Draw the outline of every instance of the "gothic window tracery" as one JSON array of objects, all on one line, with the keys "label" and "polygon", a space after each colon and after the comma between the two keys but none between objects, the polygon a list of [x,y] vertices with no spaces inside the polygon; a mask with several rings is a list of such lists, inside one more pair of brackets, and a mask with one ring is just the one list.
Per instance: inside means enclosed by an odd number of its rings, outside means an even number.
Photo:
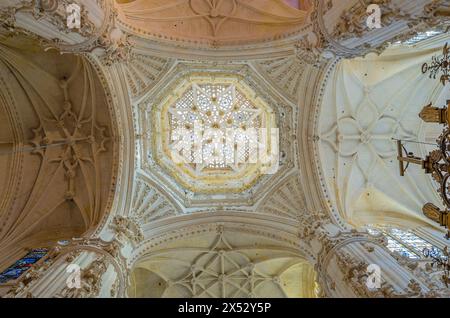
[{"label": "gothic window tracery", "polygon": [[420,42],[431,38],[445,33],[447,32],[450,25],[449,23],[443,23],[442,25],[438,25],[438,26],[422,32],[418,32],[416,35],[405,40],[400,40],[396,42],[393,43],[394,46],[404,45],[411,46],[418,44]]},{"label": "gothic window tracery", "polygon": [[405,231],[397,228],[385,226],[377,226],[371,225],[367,227],[368,233],[372,235],[384,235],[387,239],[388,242],[387,247],[391,252],[395,252],[403,256],[413,259],[420,259],[424,258],[423,253],[423,249],[433,250],[439,250],[439,249],[410,231]]},{"label": "gothic window tracery", "polygon": [[14,280],[18,278],[25,272],[30,268],[43,257],[48,253],[48,249],[44,248],[39,248],[32,250],[23,257],[17,261],[12,265],[3,271],[0,275],[0,284],[5,283],[9,281]]}]

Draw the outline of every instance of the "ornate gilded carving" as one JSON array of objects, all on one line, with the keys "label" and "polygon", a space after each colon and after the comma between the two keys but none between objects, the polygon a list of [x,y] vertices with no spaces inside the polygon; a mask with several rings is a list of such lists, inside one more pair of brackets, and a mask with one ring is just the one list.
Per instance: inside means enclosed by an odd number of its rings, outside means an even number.
[{"label": "ornate gilded carving", "polygon": [[445,86],[450,80],[450,48],[448,47],[448,43],[446,43],[443,48],[443,55],[438,57],[434,56],[432,57],[432,61],[430,64],[426,63],[422,65],[422,71],[425,75],[425,73],[429,72],[429,77],[435,79],[438,74],[441,73],[440,79],[441,83]]},{"label": "ornate gilded carving", "polygon": [[81,275],[80,280],[81,284],[80,288],[75,288],[65,287],[58,296],[65,298],[92,298],[98,296],[102,285],[102,279],[108,267],[108,263],[105,256],[101,256],[92,262],[85,268],[81,270]]},{"label": "ornate gilded carving", "polygon": [[444,108],[433,107],[431,103],[430,103],[422,109],[422,110],[419,114],[419,116],[422,120],[426,122],[433,123],[446,124],[447,122],[447,110],[448,109]]},{"label": "ornate gilded carving", "polygon": [[[315,9],[312,14],[311,18],[315,40],[310,43],[306,41],[299,41],[298,48],[309,56],[308,61],[312,61],[316,64],[327,60],[322,57],[330,58],[334,55],[339,57],[350,58],[359,56],[363,56],[370,52],[375,52],[379,54],[386,49],[389,44],[399,41],[403,41],[414,37],[420,32],[426,31],[433,27],[443,25],[448,21],[449,11],[448,4],[443,0],[433,0],[426,4],[420,9],[416,8],[404,10],[398,5],[398,1],[388,0],[364,1],[359,1],[351,7],[344,9],[338,21],[330,28],[324,21],[326,13],[326,6],[323,0],[316,0],[315,5]],[[409,28],[404,28],[399,32],[387,36],[381,43],[371,44],[372,37],[378,34],[377,30],[372,30],[367,27],[366,20],[368,18],[367,7],[370,3],[379,5],[382,12],[381,23],[384,28],[405,22]],[[360,45],[354,44],[352,48],[342,44],[348,40],[354,40]],[[361,44],[361,39],[364,39]]]},{"label": "ornate gilded carving", "polygon": [[126,241],[128,240],[134,244],[141,242],[144,238],[142,231],[138,222],[134,219],[120,216],[115,216],[111,225],[116,234],[116,239],[120,241]]},{"label": "ornate gilded carving", "polygon": [[360,260],[346,252],[339,252],[336,254],[338,266],[342,269],[344,276],[344,281],[349,284],[354,292],[360,297],[371,298],[429,298],[436,297],[436,291],[425,291],[420,283],[415,280],[410,280],[406,288],[402,290],[398,290],[392,285],[382,278],[381,287],[379,288],[370,289],[366,284],[368,276],[367,269],[369,265],[367,262]]},{"label": "ornate gilded carving", "polygon": [[6,29],[10,32],[14,31],[15,22],[16,20],[15,16],[16,12],[16,8],[14,7],[8,7],[0,9],[0,26]]},{"label": "ornate gilded carving", "polygon": [[438,223],[442,226],[446,226],[450,224],[449,223],[448,211],[441,211],[438,207],[431,203],[426,203],[428,204],[425,204],[422,210],[425,216],[426,216],[430,219]]},{"label": "ornate gilded carving", "polygon": [[[49,0],[28,0],[23,2],[18,6],[5,7],[0,10],[0,17],[3,19],[0,25],[11,34],[17,34],[21,33],[27,35],[32,34],[39,39],[43,47],[47,48],[54,48],[66,53],[83,53],[92,52],[97,49],[101,49],[103,53],[100,53],[105,64],[110,65],[117,62],[123,62],[129,60],[131,48],[128,40],[128,36],[115,26],[117,13],[115,11],[111,2],[107,0],[101,0],[86,4],[80,3],[80,28],[70,28],[67,23],[67,15],[66,8],[75,2],[68,0],[63,0],[59,1]],[[20,12],[29,15],[34,21],[30,22],[30,27],[20,27],[16,25],[16,14]],[[93,12],[97,9],[102,11],[104,15],[102,21],[93,21],[94,17],[88,13],[87,5]],[[59,32],[63,36],[56,38],[49,38],[46,33],[41,31],[43,29],[51,29],[48,33]],[[72,40],[65,40],[70,37]]]},{"label": "ornate gilded carving", "polygon": [[[339,21],[335,26],[331,35],[333,39],[340,42],[352,37],[362,37],[365,33],[369,31],[366,21],[368,17],[367,6],[364,2],[358,2],[356,5],[343,11]],[[386,27],[390,25],[395,21],[409,17],[409,15],[402,12],[402,10],[395,5],[391,0],[374,0],[369,3],[378,5],[383,13],[381,17],[381,23],[382,27]]]}]

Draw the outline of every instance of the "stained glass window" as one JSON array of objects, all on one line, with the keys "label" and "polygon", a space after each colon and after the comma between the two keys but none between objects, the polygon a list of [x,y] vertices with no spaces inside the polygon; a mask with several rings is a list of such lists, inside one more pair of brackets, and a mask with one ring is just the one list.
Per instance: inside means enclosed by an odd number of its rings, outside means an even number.
[{"label": "stained glass window", "polygon": [[48,253],[48,249],[42,248],[38,249],[34,249],[25,256],[13,264],[0,274],[0,283],[5,283],[11,280],[14,280],[18,278],[34,264],[38,261]]},{"label": "stained glass window", "polygon": [[436,249],[433,245],[419,237],[413,233],[395,228],[384,226],[372,226],[367,227],[368,233],[372,235],[378,235],[382,234],[386,236],[388,243],[388,249],[399,254],[412,259],[419,259],[424,258],[423,254],[423,250],[426,248],[430,250],[433,248]]}]

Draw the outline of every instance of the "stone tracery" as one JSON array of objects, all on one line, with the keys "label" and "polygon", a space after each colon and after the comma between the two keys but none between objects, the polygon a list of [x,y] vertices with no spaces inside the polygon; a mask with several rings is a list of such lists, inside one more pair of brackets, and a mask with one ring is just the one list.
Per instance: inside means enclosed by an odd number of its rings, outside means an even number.
[{"label": "stone tracery", "polygon": [[[239,129],[243,130],[262,128],[261,110],[257,109],[234,85],[208,84],[193,84],[173,106],[169,108],[169,120],[173,131],[181,131],[181,136],[171,135],[171,140],[178,142],[186,134],[195,129],[197,124],[199,130],[217,130],[217,132],[208,137],[203,136],[203,139],[210,138],[212,142],[207,144],[201,151],[203,165],[196,165],[195,170],[203,172],[207,169],[225,169],[229,168],[235,171],[239,169],[239,165],[249,163],[253,153],[248,144],[249,138],[244,135],[243,140],[237,140],[231,144],[224,143],[223,139],[227,137],[226,129]],[[191,152],[184,160],[188,163],[196,163],[195,157]],[[238,141],[244,142],[243,149],[235,151]],[[193,143],[201,143],[201,141],[193,139]]]},{"label": "stone tracery", "polygon": [[[141,284],[147,279],[155,279],[156,275],[160,277],[162,289],[161,297],[266,297],[271,294],[271,297],[293,297],[297,293],[308,293],[301,296],[314,297],[314,290],[315,278],[312,269],[300,258],[293,253],[275,246],[266,247],[277,255],[271,257],[264,248],[262,243],[236,247],[229,243],[228,232],[219,224],[216,237],[207,243],[211,245],[205,248],[191,248],[181,255],[182,246],[157,251],[137,262],[137,266],[134,270],[135,279],[139,278],[131,289],[134,296],[143,297],[153,292]],[[296,274],[301,281],[292,279]],[[300,288],[296,290],[293,286]]]},{"label": "stone tracery", "polygon": [[[135,279],[129,288],[129,296],[268,296],[315,297],[318,282],[325,296],[400,297],[426,297],[447,295],[436,278],[426,283],[427,270],[391,253],[383,240],[355,230],[365,222],[377,221],[374,211],[395,223],[404,220],[442,249],[439,234],[415,213],[417,203],[431,193],[407,181],[395,179],[392,161],[395,154],[392,138],[417,139],[424,133],[412,128],[415,122],[402,107],[396,107],[402,93],[400,88],[389,105],[380,100],[380,91],[390,91],[396,76],[407,77],[407,84],[418,83],[407,59],[406,65],[368,84],[364,73],[348,75],[365,69],[364,63],[377,63],[375,59],[340,61],[338,57],[362,56],[370,51],[384,49],[387,42],[410,37],[417,32],[442,20],[449,8],[439,0],[429,5],[412,4],[399,13],[386,14],[382,24],[391,31],[381,35],[360,25],[364,15],[364,1],[261,1],[230,1],[197,0],[170,2],[161,7],[158,1],[136,1],[117,5],[118,17],[109,2],[80,1],[90,10],[83,10],[84,28],[72,33],[64,27],[61,6],[52,1],[34,2],[42,7],[30,12],[23,8],[0,5],[1,26],[0,41],[22,49],[27,46],[10,40],[19,34],[24,34],[62,52],[83,52],[82,73],[92,95],[104,95],[101,100],[89,101],[88,92],[73,97],[70,78],[51,82],[59,94],[54,109],[37,111],[41,117],[30,126],[28,142],[45,169],[57,165],[57,196],[65,207],[75,205],[80,211],[79,224],[92,225],[86,236],[94,239],[71,240],[68,246],[58,246],[50,255],[47,264],[29,271],[8,293],[8,297],[41,296],[74,297],[124,297],[126,275]],[[173,169],[163,146],[172,136],[157,141],[169,127],[167,123],[186,128],[196,123],[190,118],[192,107],[197,107],[196,115],[212,129],[230,126],[257,128],[272,120],[267,126],[280,128],[279,169],[272,175],[261,175],[245,166],[231,166],[219,159],[183,171],[213,175],[245,172],[229,179],[228,187],[219,188],[211,179],[204,183],[181,180]],[[389,272],[380,291],[374,292],[364,287],[367,265],[375,259],[403,274],[402,279]],[[18,122],[10,108],[7,89],[0,89],[0,110],[8,107],[8,133],[1,135],[0,150],[17,149]],[[81,263],[84,285],[80,291],[64,289],[64,263]],[[386,199],[386,180],[395,180],[400,188],[387,207],[376,205],[377,198]],[[10,68],[27,67],[2,45],[0,60]],[[18,159],[8,155],[12,173],[5,173],[9,184],[17,186]],[[0,211],[9,204],[12,191],[0,189]],[[183,265],[167,268],[172,274],[156,268],[150,263],[167,265],[166,257]],[[402,190],[414,188],[418,198],[402,201]],[[403,4],[404,0],[381,2],[386,11]],[[34,202],[36,211],[47,200],[40,189]],[[115,166],[119,157],[118,171],[104,176],[104,170]],[[45,282],[59,276],[55,287],[49,288]],[[13,251],[4,256],[17,259],[22,251]],[[174,5],[185,6],[186,12],[173,11]],[[219,230],[214,236],[207,233],[217,224]],[[147,283],[155,287],[155,294],[142,286]],[[63,237],[55,236],[41,241],[47,243]],[[116,130],[128,127],[119,138]],[[26,241],[26,245],[36,241],[34,237]],[[242,157],[250,157],[248,148]],[[99,184],[111,186],[99,190]],[[405,31],[405,21],[412,30]],[[236,241],[241,236],[247,240]]]},{"label": "stone tracery", "polygon": [[[16,119],[20,126],[21,131],[14,136],[13,143],[20,145],[16,149],[18,161],[22,166],[20,175],[14,187],[19,186],[23,189],[7,200],[3,209],[2,244],[5,248],[9,246],[19,254],[29,238],[37,235],[44,239],[67,239],[93,229],[101,222],[114,194],[113,182],[116,165],[116,132],[109,122],[113,117],[108,100],[96,72],[86,60],[72,56],[60,57],[53,55],[47,55],[41,51],[35,52],[34,59],[27,56],[27,51],[23,55],[15,54],[13,49],[3,45],[1,47],[2,72],[7,78],[2,94],[8,89],[14,90],[13,101],[8,107],[21,103],[21,107],[16,108]],[[38,66],[38,59],[57,61],[60,66],[44,70]],[[80,90],[81,94],[76,94],[73,90]],[[100,169],[100,163],[106,160]]]}]

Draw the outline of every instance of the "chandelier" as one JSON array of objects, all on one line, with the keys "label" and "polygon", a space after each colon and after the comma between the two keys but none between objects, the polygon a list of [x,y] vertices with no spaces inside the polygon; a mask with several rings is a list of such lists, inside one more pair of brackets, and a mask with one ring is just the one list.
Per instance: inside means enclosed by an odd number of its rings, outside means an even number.
[{"label": "chandelier", "polygon": [[[403,176],[410,163],[414,164],[421,165],[427,174],[431,174],[433,178],[439,185],[438,191],[445,206],[445,210],[440,209],[432,203],[425,204],[422,210],[425,216],[447,228],[446,238],[450,240],[450,113],[448,109],[450,105],[450,99],[443,108],[434,107],[431,103],[423,108],[419,115],[422,120],[428,123],[436,123],[444,125],[443,131],[437,140],[437,148],[429,153],[425,159],[415,157],[413,153],[408,153],[402,144],[401,140],[397,140],[398,157],[400,170],[400,175]],[[450,61],[448,44],[445,44],[442,57],[432,57],[431,67],[426,63],[421,67],[424,74],[430,70],[430,78],[436,78],[437,73],[442,70],[443,74],[439,80],[444,84],[449,80]]]},{"label": "chandelier", "polygon": [[[422,209],[423,214],[428,218],[446,228],[447,232],[445,238],[450,240],[450,113],[448,109],[450,105],[450,99],[443,108],[434,107],[431,103],[423,108],[419,115],[424,122],[431,123],[436,123],[444,125],[443,131],[437,140],[437,149],[432,151],[423,159],[419,157],[415,157],[413,153],[407,152],[401,140],[397,140],[398,155],[400,174],[402,177],[410,164],[414,164],[421,165],[427,174],[431,174],[433,178],[439,185],[437,189],[445,207],[444,211],[432,203],[426,203]],[[437,73],[442,72],[440,82],[444,85],[450,81],[450,64],[449,49],[446,43],[443,49],[443,55],[439,57],[433,56],[431,64],[425,63],[422,67],[422,74],[430,72],[430,78],[436,79]],[[426,259],[431,259],[431,263],[427,264],[430,268],[434,268],[442,271],[442,280],[448,288],[450,281],[450,269],[448,248],[446,246],[442,251],[435,248],[430,249],[424,248],[423,253]]]},{"label": "chandelier", "polygon": [[440,82],[444,85],[448,82],[450,82],[450,49],[446,43],[443,49],[443,53],[440,57],[433,56],[431,64],[424,63],[422,67],[422,73],[425,74],[429,72],[429,77],[435,79],[439,73],[443,73],[440,77]]},{"label": "chandelier", "polygon": [[425,204],[422,210],[425,216],[441,225],[447,229],[446,239],[450,239],[450,129],[449,125],[450,121],[450,112],[447,110],[450,105],[450,99],[446,107],[442,108],[435,107],[431,104],[424,107],[418,116],[425,122],[444,124],[444,130],[437,140],[437,148],[429,153],[425,158],[415,157],[413,153],[407,152],[405,148],[402,144],[401,140],[397,140],[398,157],[400,170],[400,175],[403,176],[410,164],[416,164],[421,166],[427,174],[431,174],[434,180],[439,184],[438,190],[446,209],[442,210],[433,204],[429,203]]}]

